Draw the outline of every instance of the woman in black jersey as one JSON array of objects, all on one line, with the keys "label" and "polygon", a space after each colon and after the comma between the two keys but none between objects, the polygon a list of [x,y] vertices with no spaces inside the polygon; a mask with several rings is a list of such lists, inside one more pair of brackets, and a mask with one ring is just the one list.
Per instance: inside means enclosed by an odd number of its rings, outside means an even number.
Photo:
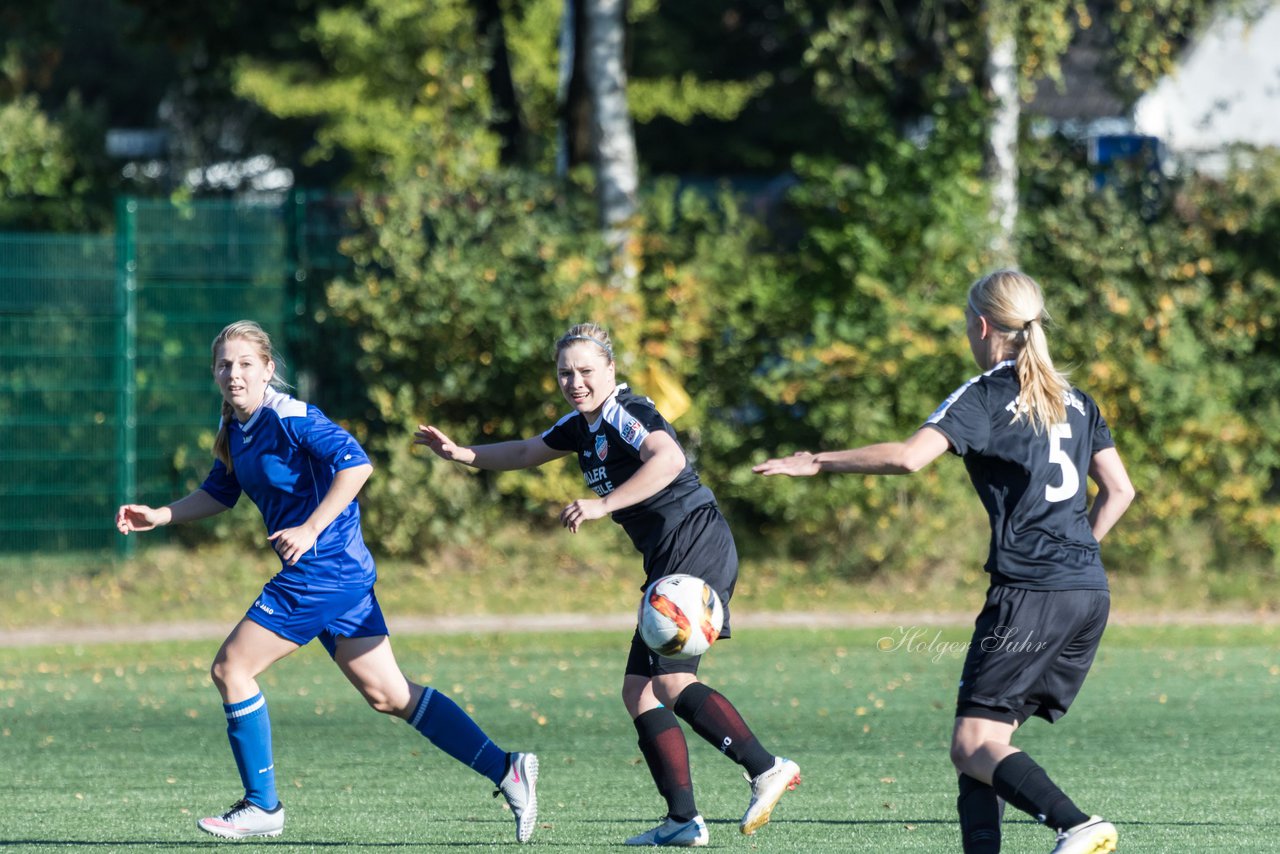
[{"label": "woman in black jersey", "polygon": [[[574,500],[560,514],[561,523],[575,534],[584,523],[611,514],[644,556],[645,584],[670,574],[683,573],[703,578],[715,589],[726,609],[721,639],[730,635],[729,603],[737,579],[738,559],[733,536],[710,491],[695,474],[671,427],[649,399],[616,382],[612,345],[606,330],[594,324],[575,325],[556,342],[557,375],[562,393],[573,409],[542,434],[527,439],[466,447],[456,444],[436,427],[420,425],[414,439],[444,459],[488,470],[526,469],[575,453],[593,497]],[[686,742],[677,717],[744,769],[751,785],[751,800],[739,828],[749,835],[766,823],[783,793],[801,781],[797,763],[767,752],[729,700],[697,679],[698,658],[674,661],[651,652],[636,633],[632,639],[621,696],[637,730],[640,748],[659,791],[667,803],[667,815],[660,825],[625,841],[629,845],[689,847],[707,845],[709,833],[694,801]]]},{"label": "woman in black jersey", "polygon": [[[966,314],[968,341],[982,374],[961,385],[907,440],[819,454],[804,452],[756,465],[757,474],[807,476],[825,472],[909,475],[949,450],[961,457],[990,518],[991,544],[985,568],[992,578],[986,602],[978,618],[961,677],[950,756],[960,776],[958,805],[964,852],[999,852],[1002,798],[1058,832],[1054,854],[1096,854],[1115,850],[1117,831],[1111,823],[1082,812],[1028,755],[1010,744],[1015,729],[1033,714],[1054,722],[1065,713],[1084,681],[1106,624],[1109,607],[1108,585],[1099,554],[1099,543],[1131,503],[1135,493],[1106,423],[1093,400],[1054,369],[1045,335],[1043,294],[1034,279],[1020,272],[1002,269],[976,281],[969,290]],[[1085,473],[1099,488],[1092,506],[1087,501]]]}]

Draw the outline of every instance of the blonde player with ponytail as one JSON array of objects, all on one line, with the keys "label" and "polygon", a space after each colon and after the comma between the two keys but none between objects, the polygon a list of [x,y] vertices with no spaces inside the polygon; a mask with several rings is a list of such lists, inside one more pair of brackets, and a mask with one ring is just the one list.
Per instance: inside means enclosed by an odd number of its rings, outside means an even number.
[{"label": "blonde player with ponytail", "polygon": [[[1032,715],[1054,722],[1064,715],[1080,689],[1098,648],[1109,612],[1109,592],[1098,544],[1131,504],[1135,492],[1097,404],[1053,365],[1046,335],[1043,293],[1034,279],[1016,270],[998,270],[976,281],[968,291],[966,329],[971,351],[982,373],[959,387],[907,440],[823,453],[804,452],[758,464],[753,471],[765,475],[811,476],[819,473],[902,474],[914,473],[948,451],[960,456],[988,513],[992,533],[986,565],[991,584],[962,671],[950,756],[959,776],[958,808],[964,852],[990,854],[1000,851],[1002,800],[1025,811],[1057,832],[1054,854],[1098,854],[1115,850],[1118,832],[1111,823],[1082,812],[1028,755],[1010,744],[1015,730]],[[1089,506],[1085,476],[1097,484],[1096,499]]]},{"label": "blonde player with ponytail", "polygon": [[[371,462],[355,438],[316,407],[288,396],[278,370],[281,363],[266,332],[254,321],[238,321],[225,327],[212,343],[212,373],[222,395],[222,419],[215,439],[213,468],[199,489],[163,507],[127,503],[117,509],[116,526],[123,535],[206,518],[230,509],[245,493],[261,511],[269,542],[282,563],[217,652],[209,673],[222,698],[230,746],[245,794],[224,813],[197,820],[198,829],[224,840],[281,836],[286,816],[277,791],[270,714],[257,678],[274,663],[314,640],[319,640],[341,671],[375,711],[402,718],[440,749],[494,783],[513,811],[518,842],[528,842],[536,826],[538,759],[533,753],[508,753],[500,749],[462,708],[439,690],[409,681],[399,668],[375,591],[376,566],[364,540],[357,495],[372,472]],[[447,783],[423,781],[424,791]]]}]

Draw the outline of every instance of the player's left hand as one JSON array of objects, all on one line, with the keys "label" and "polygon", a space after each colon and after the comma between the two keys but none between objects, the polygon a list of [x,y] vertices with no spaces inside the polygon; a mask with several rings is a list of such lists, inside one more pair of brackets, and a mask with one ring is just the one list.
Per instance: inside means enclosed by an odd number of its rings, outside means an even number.
[{"label": "player's left hand", "polygon": [[560,520],[563,526],[569,529],[571,533],[576,533],[584,522],[601,518],[607,514],[603,500],[598,499],[579,499],[567,506],[560,514]]},{"label": "player's left hand", "polygon": [[302,556],[315,545],[317,536],[304,526],[283,529],[272,534],[268,538],[277,552],[285,563],[291,566],[295,565]]}]

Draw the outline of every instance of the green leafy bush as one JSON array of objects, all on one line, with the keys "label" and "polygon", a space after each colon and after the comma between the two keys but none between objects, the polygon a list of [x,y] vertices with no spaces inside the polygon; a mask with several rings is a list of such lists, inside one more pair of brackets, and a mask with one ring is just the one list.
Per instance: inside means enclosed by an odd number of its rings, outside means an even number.
[{"label": "green leafy bush", "polygon": [[1050,142],[1034,149],[1024,238],[1040,274],[1054,291],[1062,353],[1079,367],[1074,379],[1097,397],[1111,424],[1139,491],[1138,503],[1114,535],[1126,565],[1137,567],[1182,567],[1188,571],[1234,564],[1251,554],[1275,556],[1280,545],[1280,511],[1275,502],[1280,407],[1274,393],[1280,374],[1277,350],[1278,260],[1271,241],[1280,218],[1280,162],[1273,154],[1236,161],[1224,177],[1188,174],[1169,179],[1163,186],[1163,204],[1147,216],[1126,190],[1143,177],[1117,172],[1100,192],[1091,174],[1060,144]]},{"label": "green leafy bush", "polygon": [[564,329],[591,242],[579,234],[573,203],[553,185],[515,172],[495,172],[459,187],[431,177],[408,177],[385,195],[365,200],[360,210],[365,226],[347,245],[356,272],[329,288],[330,310],[354,331],[371,412],[362,436],[384,469],[365,490],[371,529],[386,552],[402,553],[445,540],[481,533],[488,514],[499,511],[491,498],[505,493],[517,506],[542,494],[536,484],[556,471],[516,476],[477,475],[434,459],[425,449],[411,450],[412,433],[418,423],[435,423],[460,442],[490,442],[523,437],[550,424],[560,413],[551,346]]}]

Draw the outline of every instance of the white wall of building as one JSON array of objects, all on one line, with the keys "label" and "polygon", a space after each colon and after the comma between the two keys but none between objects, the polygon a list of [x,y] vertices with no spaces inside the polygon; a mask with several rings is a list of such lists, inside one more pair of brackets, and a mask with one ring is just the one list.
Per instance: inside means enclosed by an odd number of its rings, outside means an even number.
[{"label": "white wall of building", "polygon": [[1255,4],[1255,14],[1220,18],[1192,43],[1175,72],[1140,99],[1135,108],[1136,131],[1159,137],[1175,155],[1215,151],[1234,143],[1280,147],[1280,0],[1266,0]]}]

